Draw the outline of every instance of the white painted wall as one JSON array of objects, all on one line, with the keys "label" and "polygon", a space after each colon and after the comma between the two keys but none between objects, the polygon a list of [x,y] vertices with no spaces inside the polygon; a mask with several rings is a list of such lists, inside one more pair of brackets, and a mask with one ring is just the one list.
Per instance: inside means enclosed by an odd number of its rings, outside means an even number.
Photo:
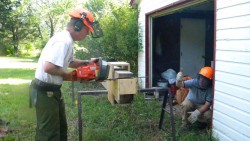
[{"label": "white painted wall", "polygon": [[182,19],[181,20],[181,29],[180,48],[180,67],[184,69],[183,70],[184,74],[189,76],[193,78],[196,77],[197,73],[199,72],[200,68],[204,67],[205,62],[204,58],[201,57],[206,55],[205,54],[205,20],[203,19],[192,19],[184,18]]},{"label": "white painted wall", "polygon": [[213,123],[213,135],[218,138],[222,141],[250,141],[250,0],[217,0],[217,10],[216,17],[217,15],[216,23],[217,21],[216,30],[216,56],[214,98]]}]

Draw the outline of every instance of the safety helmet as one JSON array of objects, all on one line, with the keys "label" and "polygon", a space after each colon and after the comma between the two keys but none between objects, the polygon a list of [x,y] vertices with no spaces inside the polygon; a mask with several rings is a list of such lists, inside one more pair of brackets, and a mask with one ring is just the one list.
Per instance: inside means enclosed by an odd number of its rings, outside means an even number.
[{"label": "safety helmet", "polygon": [[201,69],[199,73],[201,75],[211,80],[213,78],[214,72],[213,68],[209,67],[205,67],[201,68]]},{"label": "safety helmet", "polygon": [[81,20],[82,20],[83,24],[88,28],[92,35],[92,37],[96,38],[104,36],[103,35],[103,33],[99,26],[99,23],[98,22],[94,20],[94,17],[92,13],[86,9],[80,8],[79,8],[74,11],[69,13],[69,16],[72,18],[77,18]]}]

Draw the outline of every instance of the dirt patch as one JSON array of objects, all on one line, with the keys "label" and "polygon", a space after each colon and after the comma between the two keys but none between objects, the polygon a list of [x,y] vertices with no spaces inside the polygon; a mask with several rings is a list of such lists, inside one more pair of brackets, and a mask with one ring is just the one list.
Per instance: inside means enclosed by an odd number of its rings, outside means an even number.
[{"label": "dirt patch", "polygon": [[[173,106],[173,112],[175,116],[181,116],[182,111],[181,110],[181,106],[177,104],[176,104],[174,105]],[[166,109],[167,112],[170,113],[170,108],[169,104],[167,104],[165,109]]]},{"label": "dirt patch", "polygon": [[1,118],[0,120],[0,138],[3,138],[8,134],[9,130],[9,126],[8,128],[9,122],[3,121]]},{"label": "dirt patch", "polygon": [[182,111],[181,110],[181,106],[177,104],[173,107],[174,109],[174,114],[178,116],[181,116]]}]

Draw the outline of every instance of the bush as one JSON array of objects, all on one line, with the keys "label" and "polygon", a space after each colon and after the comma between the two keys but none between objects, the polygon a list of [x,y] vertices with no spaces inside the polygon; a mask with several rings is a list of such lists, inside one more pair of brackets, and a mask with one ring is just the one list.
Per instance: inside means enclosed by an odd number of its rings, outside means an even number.
[{"label": "bush", "polygon": [[4,44],[0,43],[0,56],[4,56],[8,55],[7,52],[7,48]]}]

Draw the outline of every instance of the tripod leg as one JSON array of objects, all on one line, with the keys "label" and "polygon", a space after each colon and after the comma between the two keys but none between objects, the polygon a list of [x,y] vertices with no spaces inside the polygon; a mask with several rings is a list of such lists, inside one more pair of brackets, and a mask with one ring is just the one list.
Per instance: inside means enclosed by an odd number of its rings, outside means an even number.
[{"label": "tripod leg", "polygon": [[164,95],[162,107],[160,118],[159,125],[159,129],[162,129],[163,121],[164,123],[165,111],[167,100],[168,94],[167,90]]},{"label": "tripod leg", "polygon": [[173,102],[171,90],[169,88],[169,99],[170,111],[170,115],[171,125],[172,131],[173,141],[176,141],[176,134],[175,131],[176,133],[175,128],[174,118],[173,109]]}]

